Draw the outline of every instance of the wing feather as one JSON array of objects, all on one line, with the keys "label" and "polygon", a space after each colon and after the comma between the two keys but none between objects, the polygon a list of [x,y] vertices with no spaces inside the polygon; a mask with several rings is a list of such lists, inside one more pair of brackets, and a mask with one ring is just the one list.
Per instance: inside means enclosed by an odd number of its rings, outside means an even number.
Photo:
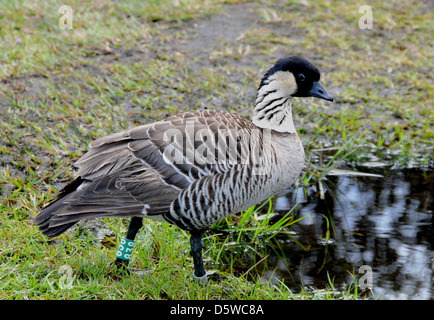
[{"label": "wing feather", "polygon": [[[107,216],[166,215],[172,203],[179,195],[181,191],[186,189],[194,182],[206,176],[211,176],[218,172],[223,172],[233,167],[226,162],[227,154],[223,147],[219,144],[221,133],[230,129],[237,130],[254,129],[253,124],[249,121],[237,116],[219,111],[207,110],[199,110],[172,117],[153,124],[139,126],[135,128],[100,138],[92,142],[88,151],[74,165],[78,170],[76,176],[76,183],[65,192],[61,192],[61,197],[37,216],[35,222],[45,234],[53,236],[60,234],[79,220],[86,218]],[[229,143],[237,141],[236,132],[225,133],[224,139]],[[167,151],[171,147],[177,156],[173,162]],[[242,147],[238,146],[236,152],[241,153]]]}]

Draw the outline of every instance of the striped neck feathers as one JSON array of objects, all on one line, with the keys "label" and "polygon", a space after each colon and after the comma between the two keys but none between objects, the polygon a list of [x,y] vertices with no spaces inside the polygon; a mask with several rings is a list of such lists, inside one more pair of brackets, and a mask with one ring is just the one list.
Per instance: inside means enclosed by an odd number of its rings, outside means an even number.
[{"label": "striped neck feathers", "polygon": [[296,130],[293,123],[291,103],[292,101],[292,96],[297,90],[296,80],[291,72],[279,71],[273,74],[266,79],[263,79],[256,98],[254,111],[253,122],[257,127],[274,130],[279,132],[296,133]]}]

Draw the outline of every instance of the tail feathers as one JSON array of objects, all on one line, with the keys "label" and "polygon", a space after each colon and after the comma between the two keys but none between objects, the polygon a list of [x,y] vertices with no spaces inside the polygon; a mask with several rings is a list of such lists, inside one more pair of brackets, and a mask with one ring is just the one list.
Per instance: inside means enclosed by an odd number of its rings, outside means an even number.
[{"label": "tail feathers", "polygon": [[51,226],[51,219],[56,216],[56,211],[62,207],[64,202],[68,197],[67,196],[59,199],[52,203],[47,207],[33,220],[33,224],[39,227],[40,231],[45,235],[49,237],[55,237],[61,234],[74,225],[77,221],[70,221],[69,223],[61,224],[55,226]]},{"label": "tail feathers", "polygon": [[[78,178],[64,188],[59,194],[59,198],[46,207],[33,221],[43,234],[49,237],[55,237],[63,233],[79,221],[83,219],[99,217],[128,217],[141,215],[144,208],[144,204],[137,201],[127,193],[120,190],[118,194],[112,194],[89,192],[86,190],[91,182]],[[91,184],[97,184],[96,182]]]},{"label": "tail feathers", "polygon": [[100,205],[91,206],[87,204],[87,206],[67,204],[63,203],[69,198],[65,197],[56,201],[44,210],[34,219],[33,223],[38,226],[41,232],[48,237],[55,237],[63,233],[79,221],[84,219],[102,217],[128,217],[140,215],[143,209],[143,205],[134,205],[126,206],[121,208],[117,207],[108,207]]},{"label": "tail feathers", "polygon": [[67,230],[77,223],[77,221],[76,221],[74,222],[73,222],[65,224],[55,227],[46,227],[40,226],[40,231],[45,235],[48,237],[53,238],[58,236],[62,234]]}]

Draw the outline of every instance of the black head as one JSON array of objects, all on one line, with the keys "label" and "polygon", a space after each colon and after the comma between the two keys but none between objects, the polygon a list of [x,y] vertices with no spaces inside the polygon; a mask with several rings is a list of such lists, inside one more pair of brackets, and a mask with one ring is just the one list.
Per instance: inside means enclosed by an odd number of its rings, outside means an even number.
[{"label": "black head", "polygon": [[320,83],[320,72],[315,66],[305,59],[295,56],[291,56],[278,60],[270,70],[268,70],[261,81],[260,88],[264,85],[268,83],[269,79],[279,71],[292,73],[295,80],[294,92],[290,96],[299,97],[310,97],[312,96],[330,101],[334,100],[325,90]]}]

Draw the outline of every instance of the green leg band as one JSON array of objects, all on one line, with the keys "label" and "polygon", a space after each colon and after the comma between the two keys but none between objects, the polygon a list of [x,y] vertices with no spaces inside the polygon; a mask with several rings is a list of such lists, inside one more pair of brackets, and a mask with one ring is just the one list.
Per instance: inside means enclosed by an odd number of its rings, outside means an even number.
[{"label": "green leg band", "polygon": [[135,241],[131,240],[129,240],[123,237],[121,240],[120,244],[116,253],[116,257],[123,260],[130,260],[134,245]]}]

